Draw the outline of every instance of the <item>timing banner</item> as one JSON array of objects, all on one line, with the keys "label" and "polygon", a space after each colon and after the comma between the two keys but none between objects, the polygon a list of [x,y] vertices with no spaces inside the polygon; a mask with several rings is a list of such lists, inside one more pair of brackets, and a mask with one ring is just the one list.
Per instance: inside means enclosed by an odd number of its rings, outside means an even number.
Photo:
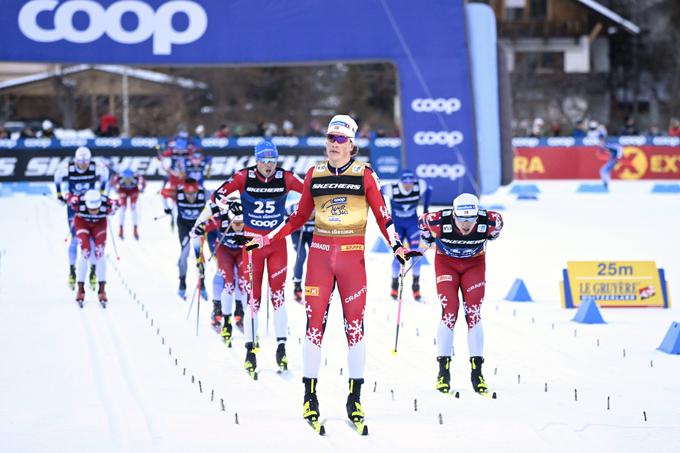
[{"label": "timing banner", "polygon": [[[561,179],[599,179],[599,169],[609,160],[609,154],[594,146],[561,146],[515,147],[514,170],[515,179],[522,180]],[[662,180],[675,180],[680,179],[680,146],[664,146],[642,145],[640,146],[623,146],[623,157],[618,161],[612,172],[612,179],[627,180],[651,179]]]},{"label": "timing banner", "polygon": [[395,65],[398,73],[406,164],[433,187],[432,203],[447,204],[459,192],[478,192],[478,171],[464,0],[346,0],[339,4],[315,0],[253,0],[243,1],[221,0],[2,0],[0,61],[19,61],[67,63],[169,65],[287,65],[316,63],[389,61]]},{"label": "timing banner", "polygon": [[670,304],[664,269],[657,269],[655,261],[569,261],[563,272],[563,280],[560,284],[562,303],[565,308],[577,308],[584,299],[592,297],[600,307],[606,307],[641,308],[645,307],[668,308]]}]

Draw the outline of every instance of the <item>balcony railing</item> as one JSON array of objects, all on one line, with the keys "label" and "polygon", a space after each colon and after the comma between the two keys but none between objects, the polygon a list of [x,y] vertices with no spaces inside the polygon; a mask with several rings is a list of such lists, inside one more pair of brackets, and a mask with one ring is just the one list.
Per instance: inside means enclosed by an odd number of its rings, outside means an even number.
[{"label": "balcony railing", "polygon": [[587,21],[543,21],[520,20],[518,21],[499,21],[498,24],[499,37],[506,38],[541,37],[545,38],[566,37],[577,37],[589,33],[589,30]]}]

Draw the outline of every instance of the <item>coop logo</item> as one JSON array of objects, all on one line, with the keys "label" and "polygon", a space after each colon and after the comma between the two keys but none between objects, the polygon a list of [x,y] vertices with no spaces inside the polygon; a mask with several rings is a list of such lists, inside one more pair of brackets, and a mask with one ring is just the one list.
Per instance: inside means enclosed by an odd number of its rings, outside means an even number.
[{"label": "coop logo", "polygon": [[461,164],[422,164],[416,167],[416,173],[418,177],[425,178],[445,178],[453,181],[465,175],[465,167]]},{"label": "coop logo", "polygon": [[420,131],[415,133],[413,138],[415,143],[419,145],[441,145],[450,147],[451,148],[463,142],[463,134],[458,131]]},{"label": "coop logo", "polygon": [[[137,0],[123,0],[115,2],[106,8],[95,1],[87,0],[70,0],[60,4],[58,0],[33,0],[26,3],[19,12],[18,23],[21,32],[32,41],[48,43],[63,40],[74,43],[83,44],[94,42],[105,34],[112,40],[121,44],[138,44],[153,37],[153,55],[171,55],[173,45],[192,43],[202,37],[207,28],[207,15],[202,6],[193,1],[181,0],[168,1],[155,10],[145,2]],[[188,18],[186,29],[178,30],[173,27],[172,21],[175,14],[184,14]],[[53,11],[53,27],[38,23],[38,16]],[[129,29],[123,26],[122,17],[131,14],[135,16],[135,28]],[[87,15],[86,26],[77,28],[74,25],[74,17]]]},{"label": "coop logo", "polygon": [[438,98],[434,99],[430,98],[415,98],[411,104],[412,110],[416,112],[440,112],[449,115],[461,109],[461,101],[456,98]]}]

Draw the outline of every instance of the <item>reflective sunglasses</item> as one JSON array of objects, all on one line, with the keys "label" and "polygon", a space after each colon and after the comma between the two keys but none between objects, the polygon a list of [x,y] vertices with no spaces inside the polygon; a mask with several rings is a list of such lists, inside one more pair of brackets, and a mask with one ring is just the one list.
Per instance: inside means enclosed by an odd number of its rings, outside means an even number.
[{"label": "reflective sunglasses", "polygon": [[257,162],[268,163],[277,163],[277,158],[271,157],[265,157],[257,159]]},{"label": "reflective sunglasses", "polygon": [[343,144],[350,140],[350,138],[345,136],[339,135],[328,134],[327,137],[328,141],[332,143],[335,142],[339,144]]},{"label": "reflective sunglasses", "polygon": [[464,223],[472,223],[476,221],[477,220],[477,216],[469,217],[462,217],[454,216],[457,221]]}]

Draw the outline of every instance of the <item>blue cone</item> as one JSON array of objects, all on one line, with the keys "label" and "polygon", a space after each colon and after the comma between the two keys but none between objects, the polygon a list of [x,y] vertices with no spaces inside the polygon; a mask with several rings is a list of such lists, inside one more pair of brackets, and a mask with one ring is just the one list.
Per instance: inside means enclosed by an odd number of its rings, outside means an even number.
[{"label": "blue cone", "polygon": [[680,354],[680,322],[673,322],[667,332],[658,350],[671,354]]},{"label": "blue cone", "polygon": [[373,246],[371,250],[371,252],[380,253],[392,253],[392,252],[391,248],[387,245],[382,237],[378,237],[378,238]]},{"label": "blue cone", "polygon": [[523,280],[518,278],[516,279],[511,288],[505,299],[509,301],[516,302],[533,302],[533,301]]},{"label": "blue cone", "polygon": [[598,306],[595,301],[594,297],[586,297],[581,303],[572,321],[580,323],[589,324],[604,324],[605,322],[603,319]]},{"label": "blue cone", "polygon": [[579,193],[608,193],[608,189],[602,184],[580,184],[576,191]]}]

